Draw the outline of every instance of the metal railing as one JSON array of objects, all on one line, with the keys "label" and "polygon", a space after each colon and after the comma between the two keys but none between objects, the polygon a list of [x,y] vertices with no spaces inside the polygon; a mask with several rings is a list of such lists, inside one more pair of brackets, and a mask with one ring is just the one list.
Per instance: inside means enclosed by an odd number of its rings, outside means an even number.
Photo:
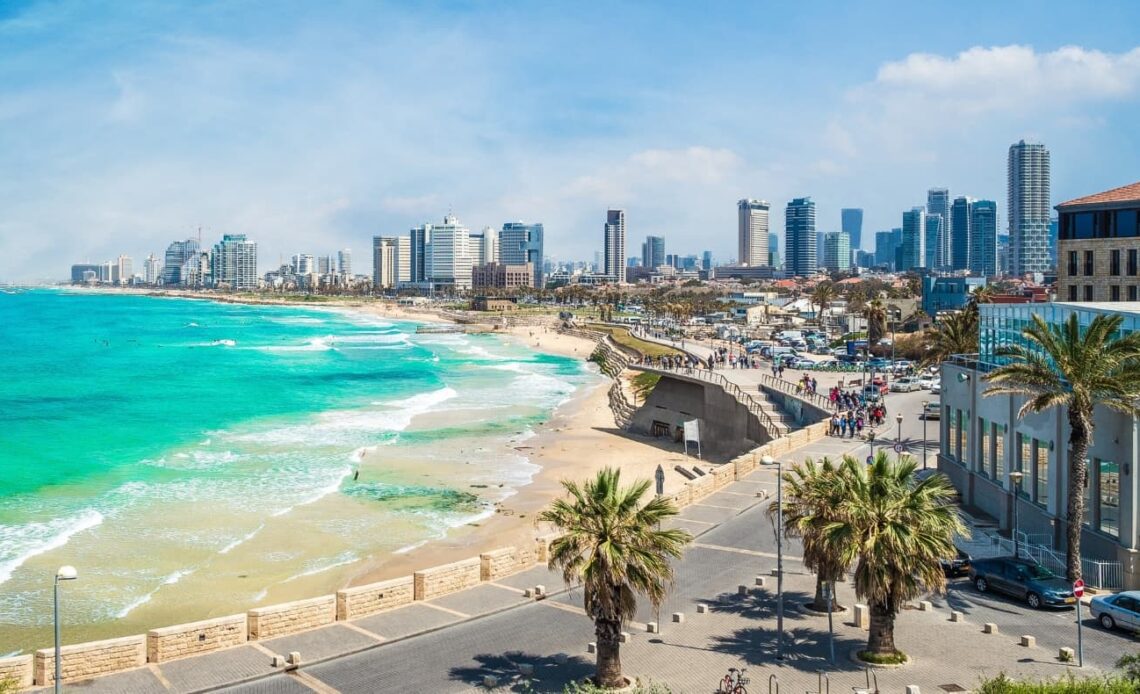
[{"label": "metal railing", "polygon": [[[1082,557],[1082,577],[1089,586],[1105,590],[1120,590],[1123,586],[1123,570],[1120,562],[1103,561]],[[999,556],[1013,556],[1016,543],[1003,537],[988,534],[976,535],[974,540],[958,540],[958,546],[974,558],[983,558]],[[1061,576],[1066,574],[1067,564],[1065,555],[1042,545],[1020,542],[1017,548],[1020,555],[1032,560]]]},{"label": "metal railing", "polygon": [[649,364],[631,363],[630,367],[642,370],[659,372],[665,374],[678,374],[694,377],[720,387],[727,393],[734,397],[747,408],[749,412],[757,417],[761,424],[773,439],[784,435],[784,429],[790,430],[791,426],[781,423],[776,423],[756,399],[737,385],[715,371],[690,365],[684,365],[670,369]]},{"label": "metal railing", "polygon": [[760,374],[761,383],[771,387],[783,393],[808,402],[811,404],[820,408],[827,412],[834,410],[834,406],[829,399],[817,393],[813,393],[802,390],[798,392],[796,390],[796,382],[786,380],[775,377],[768,374]]}]

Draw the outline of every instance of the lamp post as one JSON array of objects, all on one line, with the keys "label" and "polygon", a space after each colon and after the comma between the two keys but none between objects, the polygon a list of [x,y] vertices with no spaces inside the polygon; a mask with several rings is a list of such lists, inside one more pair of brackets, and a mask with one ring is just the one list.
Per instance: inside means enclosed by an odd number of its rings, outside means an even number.
[{"label": "lamp post", "polygon": [[923,422],[923,470],[927,470],[927,407],[930,402],[924,400],[922,404],[923,408],[922,412]]},{"label": "lamp post", "polygon": [[782,590],[783,578],[782,551],[783,520],[782,505],[782,461],[776,461],[770,456],[766,455],[761,459],[766,466],[776,462],[778,474],[777,481],[777,526],[776,530],[777,548],[777,651],[776,660],[783,661],[783,594]]},{"label": "lamp post", "polygon": [[58,694],[61,690],[61,635],[59,615],[59,581],[76,580],[77,572],[73,566],[65,565],[58,570],[54,578],[53,601],[54,641],[54,691]]},{"label": "lamp post", "polygon": [[896,414],[896,422],[898,426],[898,434],[897,441],[901,448],[902,440],[902,433],[901,429],[903,420],[903,414],[900,412]]},{"label": "lamp post", "polygon": [[1018,504],[1020,493],[1021,484],[1025,474],[1019,470],[1011,471],[1009,476],[1014,485],[1013,496],[1013,524],[1014,554],[1015,558],[1019,558],[1018,514]]},{"label": "lamp post", "polygon": [[872,428],[868,433],[868,440],[870,447],[870,456],[873,460],[874,452],[873,446],[874,446],[875,433]]}]

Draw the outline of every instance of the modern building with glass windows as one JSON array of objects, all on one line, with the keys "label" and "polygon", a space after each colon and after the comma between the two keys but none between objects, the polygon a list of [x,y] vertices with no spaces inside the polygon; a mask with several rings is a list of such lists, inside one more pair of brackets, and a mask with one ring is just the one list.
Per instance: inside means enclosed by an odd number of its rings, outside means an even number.
[{"label": "modern building with glass windows", "polygon": [[[1086,326],[1099,314],[1123,315],[1122,334],[1140,331],[1140,303],[1065,303],[1020,305],[980,304],[979,353],[954,357],[942,365],[941,444],[937,467],[952,480],[961,494],[963,505],[994,519],[1001,529],[1012,530],[1014,503],[1018,504],[1018,533],[1024,542],[1052,547],[1064,554],[1069,483],[1068,412],[1063,408],[1017,417],[1025,397],[986,395],[985,375],[1005,360],[995,354],[1001,345],[1028,344],[1021,332],[1037,313],[1051,324],[1059,324],[1075,313],[1081,325]],[[1094,412],[1094,437],[1088,453],[1088,481],[1084,493],[1086,509],[1081,543],[1087,582],[1092,568],[1105,572],[1118,589],[1140,589],[1140,563],[1137,462],[1140,451],[1140,420],[1098,406]],[[1017,470],[1024,474],[1019,487],[1009,476]]]},{"label": "modern building with glass windows", "polygon": [[1008,201],[1010,252],[1010,273],[1018,278],[1027,273],[1046,273],[1050,268],[1049,249],[1050,199],[1050,154],[1043,144],[1027,143],[1023,140],[1010,146],[1008,156]]},{"label": "modern building with glass windows", "polygon": [[743,199],[738,202],[738,264],[742,266],[757,267],[769,265],[769,218],[770,206],[768,202],[754,199]]},{"label": "modern building with glass windows", "polygon": [[851,249],[858,250],[862,248],[861,241],[861,234],[863,219],[863,208],[843,208],[841,211],[841,231],[848,234]]},{"label": "modern building with glass windows", "polygon": [[850,268],[850,240],[847,232],[829,232],[824,235],[824,242],[821,266],[830,272],[837,272],[846,270]]},{"label": "modern building with glass windows", "polygon": [[815,203],[808,197],[794,199],[787,204],[785,215],[785,236],[786,248],[785,257],[786,276],[792,277],[797,276],[805,277],[813,275],[817,268],[817,236],[815,228]]},{"label": "modern building with glass windows", "polygon": [[1059,214],[1058,267],[1058,299],[1072,301],[1137,301],[1140,274],[1140,182],[1062,203],[1056,207]]},{"label": "modern building with glass windows", "polygon": [[949,266],[951,270],[964,270],[969,269],[972,235],[971,231],[972,211],[975,199],[964,196],[956,197],[950,207],[950,259]]},{"label": "modern building with glass windows", "polygon": [[[926,231],[927,237],[926,245],[927,267],[941,269],[948,268],[951,264],[951,200],[949,190],[945,188],[933,188],[928,190],[926,210],[928,215],[926,223],[927,227]],[[932,222],[929,218],[930,214],[940,218],[939,222]]]},{"label": "modern building with glass windows", "polygon": [[926,266],[926,235],[925,231],[926,213],[924,207],[916,207],[903,213],[902,240],[901,246],[900,261],[896,270],[902,272],[910,271]]},{"label": "modern building with glass windows", "polygon": [[977,200],[972,202],[970,209],[968,269],[971,274],[988,278],[999,274],[997,242],[997,205],[995,201],[987,200]]},{"label": "modern building with glass windows", "polygon": [[604,259],[604,274],[614,277],[616,282],[624,284],[626,280],[626,222],[624,210],[607,210],[607,219],[604,229],[604,241],[603,245]]}]

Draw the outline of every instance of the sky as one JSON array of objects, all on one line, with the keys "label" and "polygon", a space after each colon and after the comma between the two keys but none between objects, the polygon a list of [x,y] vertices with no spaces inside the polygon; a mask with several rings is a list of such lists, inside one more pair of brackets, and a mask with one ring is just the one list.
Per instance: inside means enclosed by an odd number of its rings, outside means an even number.
[{"label": "sky", "polygon": [[818,231],[838,230],[842,207],[864,207],[863,247],[872,248],[875,231],[900,226],[902,210],[923,204],[930,186],[997,201],[1005,225],[1007,150],[1017,140],[1044,142],[1052,152],[1052,203],[1140,180],[1140,2],[999,2],[567,2],[167,1],[0,0],[0,281],[65,280],[70,264],[131,255],[139,272],[144,258],[179,238],[244,233],[259,243],[261,272],[296,253],[326,254],[353,248],[354,271],[368,273],[370,240],[453,214],[473,230],[517,220],[544,222],[548,258],[589,260],[600,249],[607,207],[627,210],[628,255],[637,255],[645,235],[665,235],[667,253],[736,255],[736,200],[752,196],[772,203],[771,230],[782,232],[784,205],[795,196],[816,200]]}]

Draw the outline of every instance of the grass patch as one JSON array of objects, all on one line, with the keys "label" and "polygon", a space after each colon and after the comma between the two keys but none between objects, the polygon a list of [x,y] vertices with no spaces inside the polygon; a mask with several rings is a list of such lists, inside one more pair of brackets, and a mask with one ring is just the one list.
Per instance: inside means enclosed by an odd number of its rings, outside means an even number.
[{"label": "grass patch", "polygon": [[661,375],[657,373],[649,372],[640,372],[633,377],[631,381],[633,390],[638,399],[645,400],[660,381]]},{"label": "grass patch", "polygon": [[881,654],[863,650],[858,652],[857,656],[861,660],[868,663],[880,665],[900,665],[905,663],[909,660],[906,655],[900,651],[896,651],[892,653]]},{"label": "grass patch", "polygon": [[646,341],[631,335],[628,329],[611,326],[595,324],[589,324],[588,328],[608,333],[616,343],[634,350],[643,355],[648,355],[655,358],[663,356],[678,356],[682,354],[678,350],[655,343]]},{"label": "grass patch", "polygon": [[1003,673],[994,678],[984,680],[976,691],[980,694],[1135,694],[1138,686],[1136,682],[1120,677],[1101,677],[1077,678],[1070,674],[1064,677],[1050,680],[1012,680]]}]

